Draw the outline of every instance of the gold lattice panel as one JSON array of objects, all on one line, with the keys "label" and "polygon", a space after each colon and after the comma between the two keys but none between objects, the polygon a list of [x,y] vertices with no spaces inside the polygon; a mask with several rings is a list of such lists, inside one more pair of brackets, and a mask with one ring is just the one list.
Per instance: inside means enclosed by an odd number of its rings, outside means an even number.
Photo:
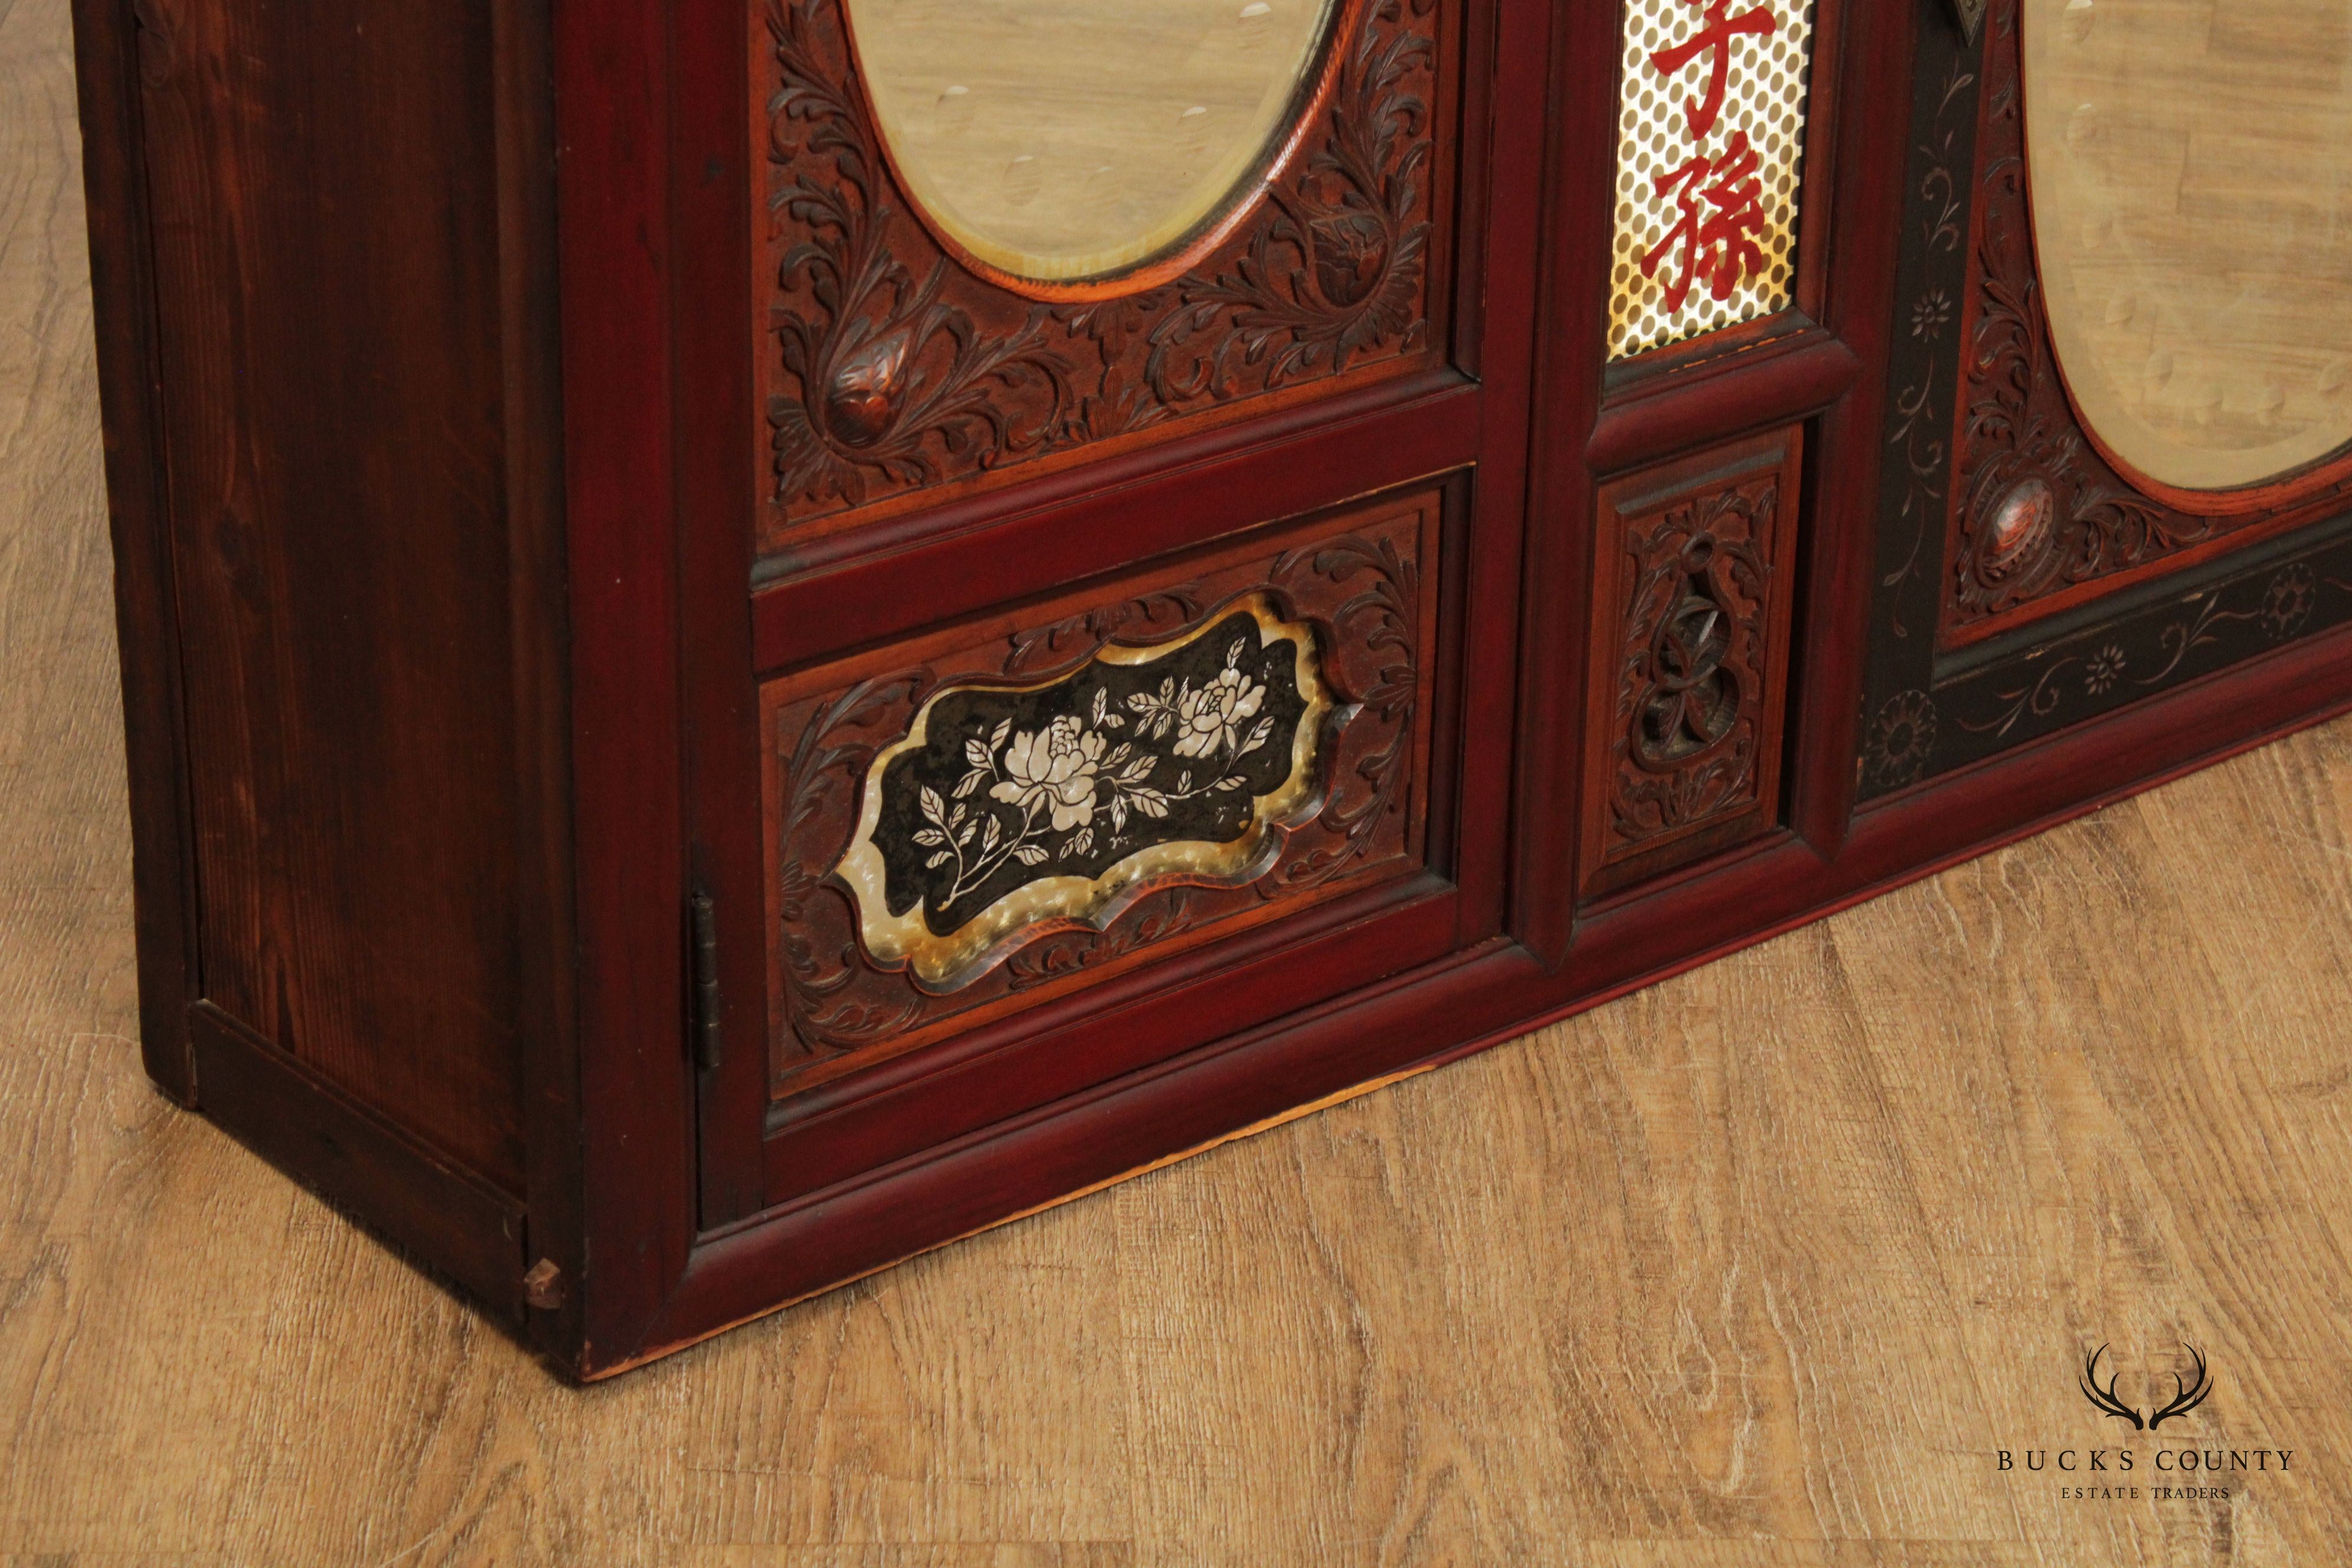
[{"label": "gold lattice panel", "polygon": [[1813,37],[1814,0],[1626,0],[1620,157],[1610,346],[1612,358],[1622,358],[1785,310],[1793,299],[1800,186]]}]

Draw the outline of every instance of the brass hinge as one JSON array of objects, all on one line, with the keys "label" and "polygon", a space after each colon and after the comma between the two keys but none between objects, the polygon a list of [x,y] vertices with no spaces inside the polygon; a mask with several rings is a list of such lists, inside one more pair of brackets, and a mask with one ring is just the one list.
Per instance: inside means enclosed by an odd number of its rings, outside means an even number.
[{"label": "brass hinge", "polygon": [[718,921],[715,900],[707,889],[697,886],[691,899],[692,984],[692,1048],[697,1065],[705,1072],[716,1070],[721,1062],[722,1037]]}]

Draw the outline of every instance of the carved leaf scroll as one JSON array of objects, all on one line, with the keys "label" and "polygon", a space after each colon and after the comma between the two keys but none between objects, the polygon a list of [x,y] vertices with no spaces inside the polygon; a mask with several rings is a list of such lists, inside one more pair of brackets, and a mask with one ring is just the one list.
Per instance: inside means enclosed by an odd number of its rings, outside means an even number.
[{"label": "carved leaf scroll", "polygon": [[[1106,970],[1415,864],[1422,849],[1433,584],[1425,569],[1439,509],[1435,495],[1376,505],[1329,531],[1302,527],[1258,554],[1228,561],[964,641],[950,632],[900,653],[880,650],[763,689],[772,931],[772,1029],[778,1089],[908,1048],[943,1029],[1075,984]],[[1123,879],[1098,905],[1089,897],[919,970],[915,947],[949,948],[981,914],[1050,883]],[[1177,845],[1244,847],[1223,864],[1118,869],[1128,858]],[[1307,735],[1317,735],[1307,795],[1286,802],[1272,763]],[[1036,865],[1009,849],[1033,805]],[[869,909],[908,939],[903,951],[866,930]],[[1229,660],[1242,623],[1260,627],[1255,652]],[[835,876],[860,841],[872,850],[864,871]],[[1139,788],[1168,795],[1166,818],[1139,808]],[[1011,709],[981,718],[988,703],[1034,708],[996,737]],[[1167,728],[1143,733],[1169,679]],[[1188,793],[1214,813],[1186,818],[1173,796]],[[1267,661],[1290,649],[1289,690]],[[978,742],[996,773],[971,780]],[[936,792],[944,826],[925,815],[924,788]],[[1061,786],[1049,801],[1024,799],[1039,782]],[[1238,773],[1245,787],[1218,792],[1213,785]],[[1048,731],[1068,719],[1062,753]],[[1091,768],[1084,814],[1076,782]],[[1104,739],[1090,755],[1080,730]],[[1255,809],[1258,828],[1234,826]]]},{"label": "carved leaf scroll", "polygon": [[772,458],[763,549],[873,501],[1011,468],[1373,363],[1410,360],[1432,349],[1439,9],[1438,0],[1361,0],[1330,47],[1343,51],[1328,101],[1318,109],[1306,145],[1241,226],[1184,277],[1142,292],[1056,302],[1022,298],[965,268],[944,251],[895,184],[850,53],[838,0],[767,0],[758,69],[767,112],[771,230],[761,265],[772,326],[761,355]]}]

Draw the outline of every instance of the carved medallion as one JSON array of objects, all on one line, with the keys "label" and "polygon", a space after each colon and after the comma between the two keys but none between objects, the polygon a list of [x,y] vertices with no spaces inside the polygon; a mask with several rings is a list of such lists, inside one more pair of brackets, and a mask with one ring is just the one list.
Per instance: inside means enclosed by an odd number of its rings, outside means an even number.
[{"label": "carved medallion", "polygon": [[1143,892],[1172,885],[1236,886],[1257,879],[1278,854],[1286,830],[1321,810],[1319,753],[1325,723],[1337,706],[1325,686],[1313,631],[1280,619],[1270,599],[1258,595],[1183,637],[1146,647],[1107,645],[1075,675],[1034,687],[948,686],[921,706],[907,736],[877,752],[866,773],[859,827],[835,874],[856,900],[862,942],[877,964],[907,967],[926,988],[952,991],[1048,925],[1083,924],[1099,930]]}]

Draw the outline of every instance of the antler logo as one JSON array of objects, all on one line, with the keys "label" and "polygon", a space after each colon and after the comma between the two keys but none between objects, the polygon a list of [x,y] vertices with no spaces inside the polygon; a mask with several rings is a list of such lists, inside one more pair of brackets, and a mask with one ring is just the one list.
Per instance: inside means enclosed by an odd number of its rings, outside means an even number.
[{"label": "antler logo", "polygon": [[2182,1342],[2195,1366],[2194,1380],[2185,1379],[2175,1371],[2176,1394],[2172,1400],[2143,1420],[2136,1408],[2122,1402],[2116,1393],[2116,1374],[2111,1373],[2104,1388],[2097,1380],[2097,1366],[2110,1346],[2104,1344],[2090,1355],[2084,1367],[2079,1386],[2088,1402],[2110,1417],[2128,1421],[2134,1430],[2155,1431],[2163,1421],[2186,1415],[2205,1400],[2211,1391],[2211,1381],[2205,1359],[2198,1348]]}]

